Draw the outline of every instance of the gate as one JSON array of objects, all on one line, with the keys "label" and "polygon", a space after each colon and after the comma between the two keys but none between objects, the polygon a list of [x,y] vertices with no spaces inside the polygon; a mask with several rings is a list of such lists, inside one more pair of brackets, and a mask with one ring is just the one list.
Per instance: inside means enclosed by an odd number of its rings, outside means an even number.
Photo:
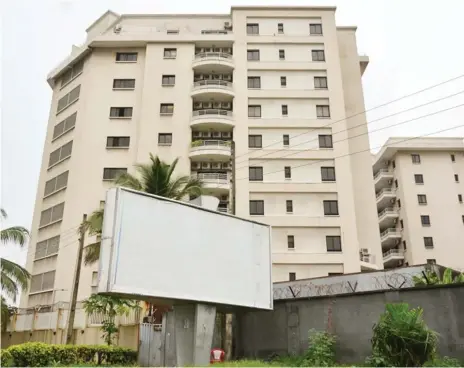
[{"label": "gate", "polygon": [[139,353],[138,360],[141,367],[163,366],[161,359],[162,359],[161,349],[162,345],[162,325],[158,324],[142,323],[140,326],[140,339]]}]

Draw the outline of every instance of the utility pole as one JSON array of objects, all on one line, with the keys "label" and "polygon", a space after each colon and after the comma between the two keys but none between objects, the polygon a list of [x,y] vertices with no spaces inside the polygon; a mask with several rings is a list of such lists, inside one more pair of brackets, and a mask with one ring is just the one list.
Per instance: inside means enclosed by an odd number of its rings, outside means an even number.
[{"label": "utility pole", "polygon": [[[79,240],[79,245],[77,261],[74,278],[74,282],[72,290],[72,296],[69,313],[67,331],[66,344],[73,344],[73,327],[74,323],[78,292],[81,270],[82,259],[83,253],[85,234],[85,230],[80,227],[79,232],[80,235]],[[88,216],[84,213],[82,223],[86,223],[85,222]]]},{"label": "utility pole", "polygon": [[[230,361],[232,357],[233,333],[233,315],[229,313],[225,315],[225,334],[224,343],[225,359]],[[236,156],[235,141],[232,141],[231,144],[231,210],[232,214],[236,215],[236,164],[235,160]]]}]

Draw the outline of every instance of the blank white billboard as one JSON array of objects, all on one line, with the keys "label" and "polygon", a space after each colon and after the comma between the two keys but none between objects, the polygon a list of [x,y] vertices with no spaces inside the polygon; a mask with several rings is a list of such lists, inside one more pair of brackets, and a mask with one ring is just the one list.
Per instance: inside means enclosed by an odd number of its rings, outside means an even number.
[{"label": "blank white billboard", "polygon": [[126,296],[130,298],[160,300],[176,304],[195,301],[233,306],[272,309],[271,252],[270,226],[213,211],[185,203],[122,188],[114,188],[109,190],[106,197],[101,249],[98,291],[102,293],[112,293]]}]

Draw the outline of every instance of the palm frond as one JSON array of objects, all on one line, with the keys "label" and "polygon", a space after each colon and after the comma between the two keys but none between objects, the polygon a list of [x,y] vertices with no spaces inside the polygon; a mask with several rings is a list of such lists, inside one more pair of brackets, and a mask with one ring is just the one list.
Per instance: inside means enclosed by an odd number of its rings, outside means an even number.
[{"label": "palm frond", "polygon": [[[3,274],[13,279],[16,284],[23,289],[26,289],[28,285],[28,282],[31,277],[30,273],[23,267],[15,263],[4,258],[1,258],[1,268],[2,282],[3,280]],[[2,285],[3,287],[3,282]]]},{"label": "palm frond", "polygon": [[17,296],[19,292],[19,289],[17,285],[12,278],[11,278],[6,274],[2,271],[1,274],[1,290],[10,298],[15,302]]},{"label": "palm frond", "polygon": [[7,212],[2,208],[0,208],[0,217],[4,219],[8,218],[7,217]]},{"label": "palm frond", "polygon": [[87,220],[81,223],[80,228],[81,231],[88,231],[90,236],[91,235],[100,235],[102,231],[102,227],[104,214],[104,209],[100,208],[102,209],[95,210],[87,219]]},{"label": "palm frond", "polygon": [[10,317],[10,314],[8,304],[7,305],[6,300],[2,295],[1,297],[1,330],[2,332],[6,331],[7,325],[9,321]]},{"label": "palm frond", "polygon": [[101,241],[100,241],[87,245],[84,249],[84,264],[87,265],[91,265],[95,263],[99,260],[101,245]]},{"label": "palm frond", "polygon": [[134,175],[127,173],[123,173],[123,174],[116,178],[115,183],[116,185],[136,190],[140,191],[143,189],[142,184]]},{"label": "palm frond", "polygon": [[12,242],[18,244],[22,246],[26,243],[29,237],[29,232],[26,228],[19,226],[15,226],[0,231],[0,239],[1,243],[5,244],[9,242]]}]

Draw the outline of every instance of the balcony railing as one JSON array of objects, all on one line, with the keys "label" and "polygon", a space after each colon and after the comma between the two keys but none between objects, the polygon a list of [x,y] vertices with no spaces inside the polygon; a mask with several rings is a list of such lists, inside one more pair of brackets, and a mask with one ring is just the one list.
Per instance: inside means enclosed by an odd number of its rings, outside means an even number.
[{"label": "balcony railing", "polygon": [[229,212],[228,207],[218,207],[218,211],[220,212],[227,213]]},{"label": "balcony railing", "polygon": [[384,259],[390,256],[404,256],[404,252],[405,251],[396,249],[392,249],[382,254]]},{"label": "balcony railing", "polygon": [[201,30],[201,34],[228,34],[228,31],[223,29],[209,29],[205,30]]},{"label": "balcony railing", "polygon": [[397,213],[395,209],[392,207],[388,207],[386,208],[382,211],[379,214],[378,212],[378,217],[379,219],[383,217],[384,215],[389,214],[395,214]]},{"label": "balcony railing", "polygon": [[198,81],[195,81],[194,84],[194,88],[202,87],[215,86],[219,86],[228,88],[232,88],[232,84],[230,81],[220,80],[202,80]]},{"label": "balcony railing", "polygon": [[215,140],[196,140],[190,143],[192,148],[203,147],[207,147],[216,148],[214,147],[221,148],[228,148],[231,146],[231,142],[229,141]]},{"label": "balcony railing", "polygon": [[221,52],[201,52],[203,53],[199,53],[195,54],[195,59],[198,60],[209,58],[221,58],[230,60],[232,59],[232,55],[227,53]]},{"label": "balcony railing", "polygon": [[193,111],[193,116],[196,117],[207,115],[216,115],[232,117],[233,113],[231,110],[217,109],[203,109],[201,110],[197,110]]},{"label": "balcony railing", "polygon": [[376,194],[376,198],[378,198],[384,194],[395,194],[396,192],[396,190],[395,189],[385,188],[383,189],[377,193]]},{"label": "balcony railing", "polygon": [[197,174],[192,176],[201,180],[211,182],[209,181],[222,182],[227,182],[228,180],[228,175],[225,173],[199,173]]},{"label": "balcony railing", "polygon": [[400,232],[394,228],[390,228],[384,231],[380,234],[381,240],[389,235],[400,235]]},{"label": "balcony railing", "polygon": [[378,178],[381,175],[387,173],[393,174],[393,172],[387,169],[380,169],[374,176],[374,180]]}]

